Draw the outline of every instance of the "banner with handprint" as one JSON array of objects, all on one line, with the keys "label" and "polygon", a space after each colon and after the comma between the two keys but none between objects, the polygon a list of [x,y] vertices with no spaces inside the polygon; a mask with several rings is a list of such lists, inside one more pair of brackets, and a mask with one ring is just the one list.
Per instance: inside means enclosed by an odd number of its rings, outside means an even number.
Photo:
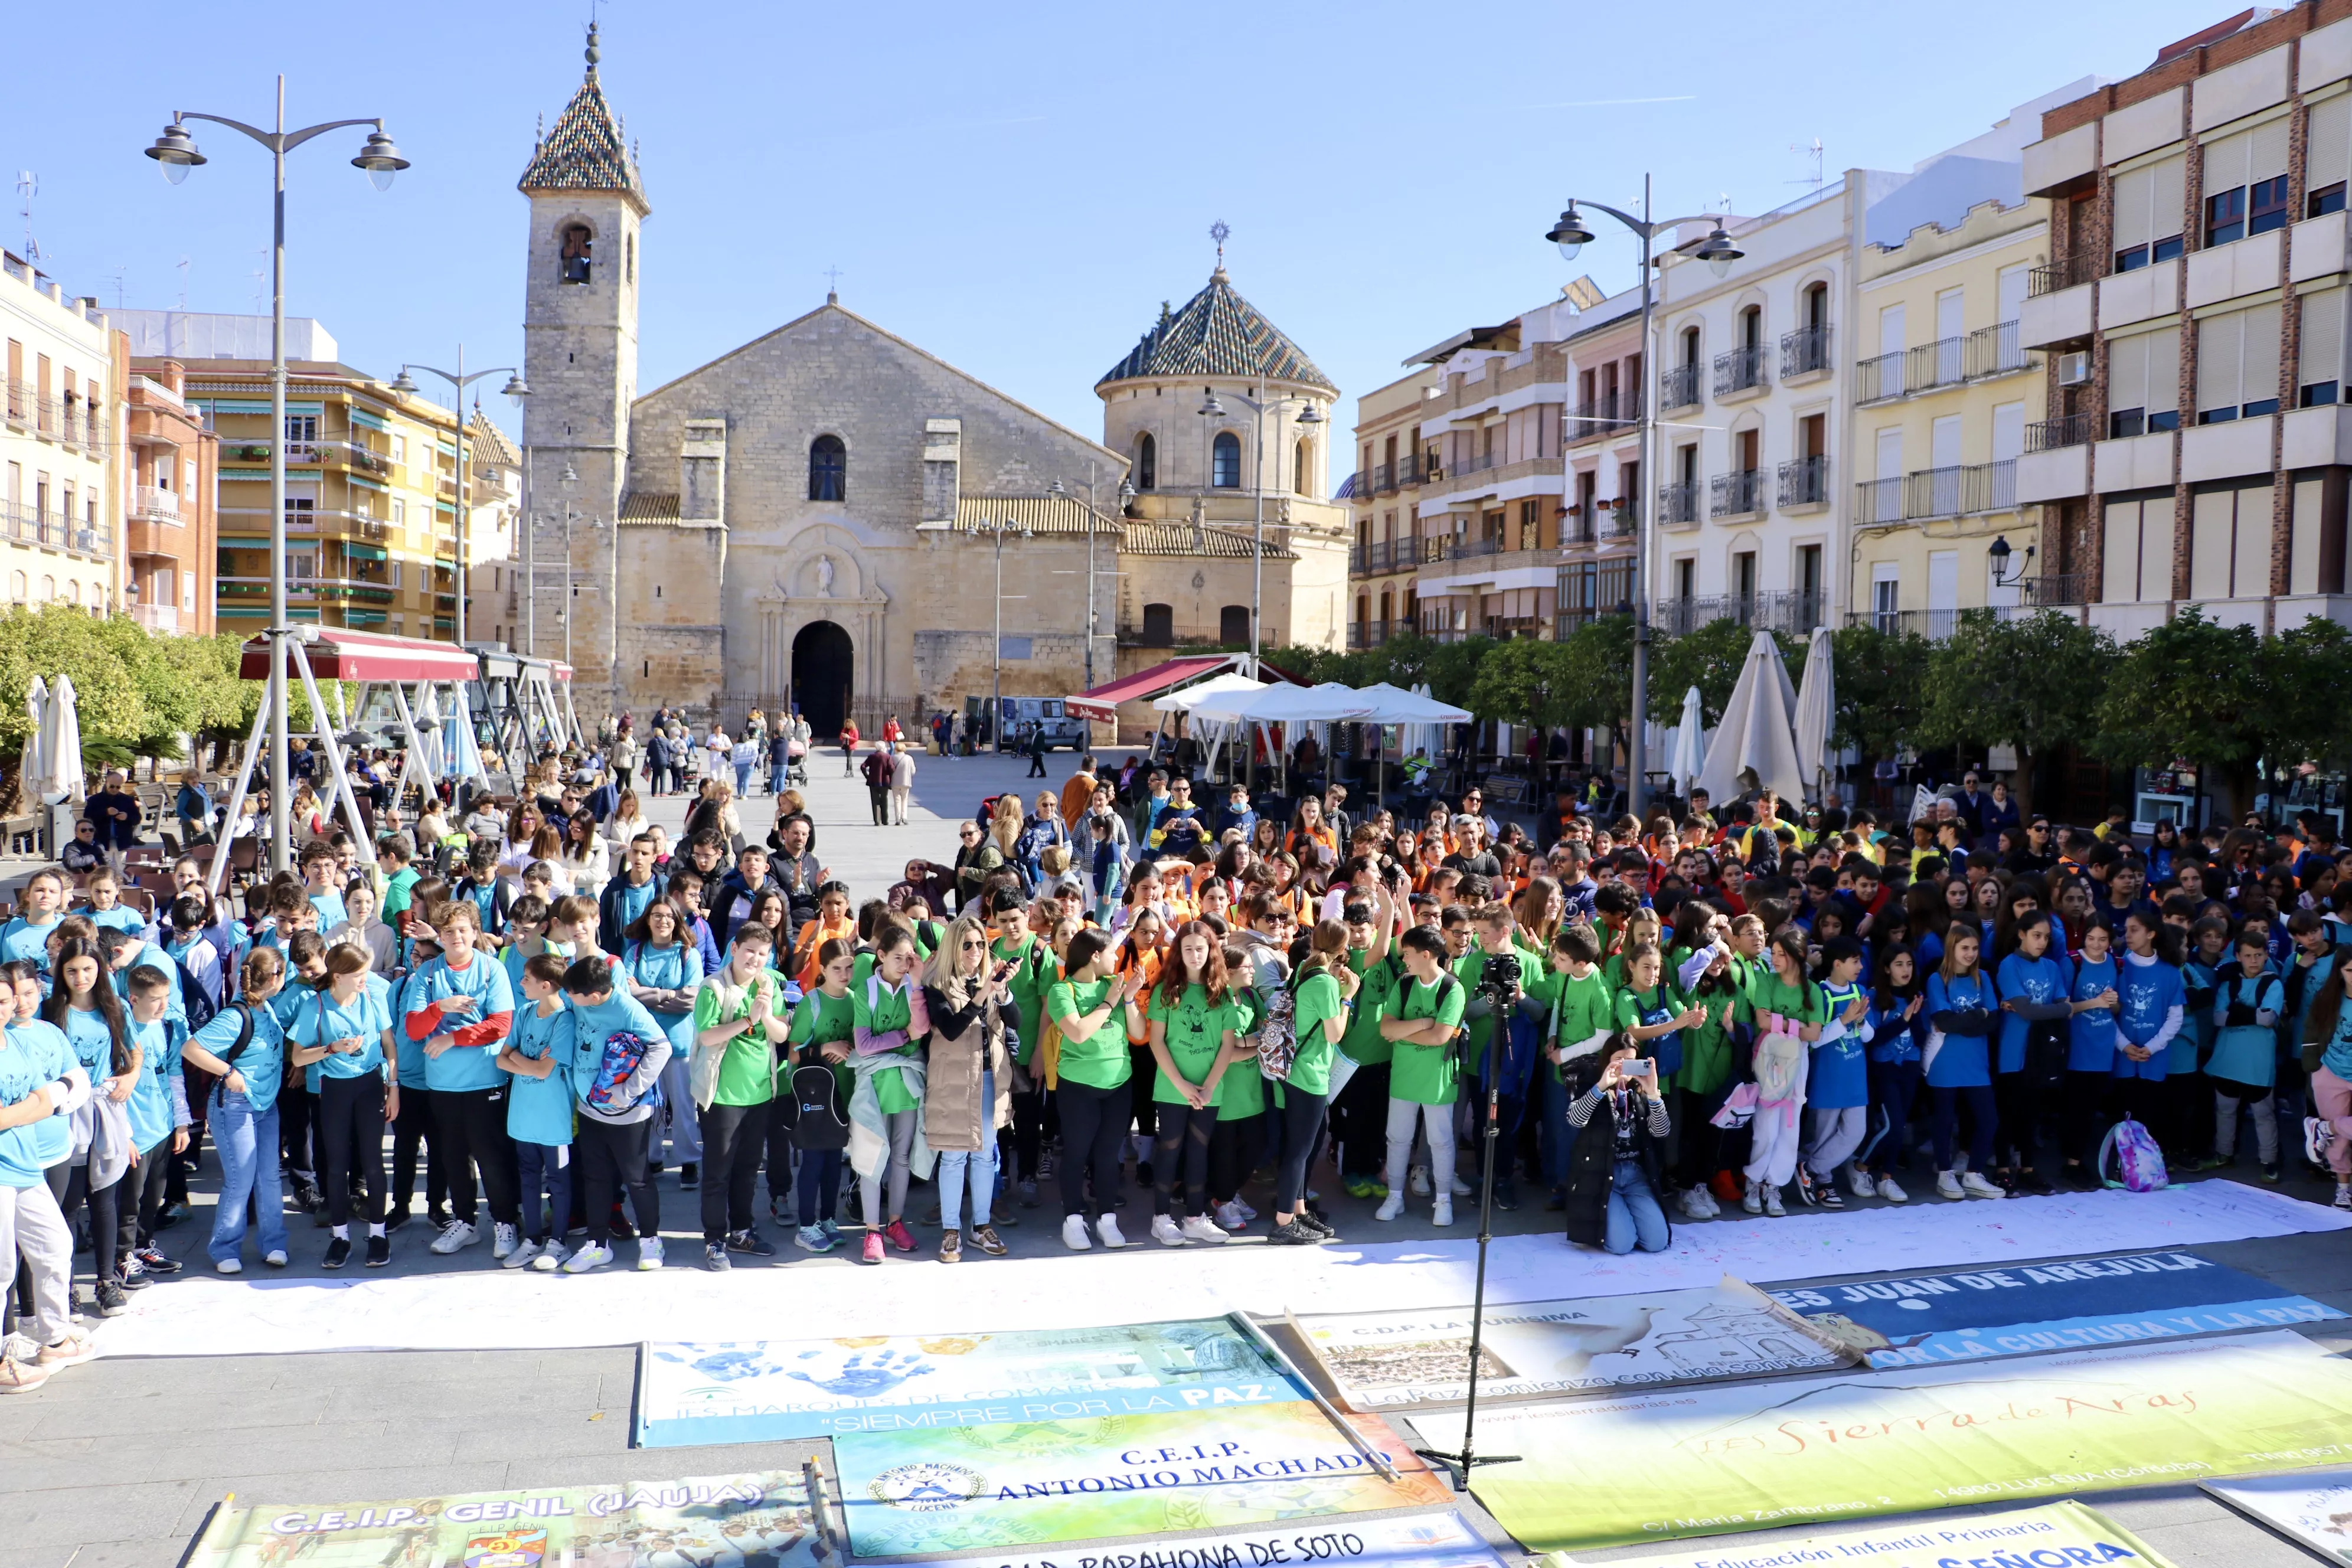
[{"label": "banner with handprint", "polygon": [[1106,1327],[950,1336],[853,1336],[821,1340],[648,1344],[641,1357],[637,1441],[643,1447],[708,1445],[971,1426],[1222,1409],[1306,1397],[1268,1355],[1224,1318]]},{"label": "banner with handprint", "polygon": [[1312,1402],[1291,1401],[1226,1409],[853,1434],[833,1439],[854,1556],[866,1558],[961,1551],[995,1552],[1005,1546],[1265,1526],[1315,1516],[1442,1506],[1452,1500],[1448,1487],[1377,1416],[1349,1417],[1355,1434],[1383,1456],[1388,1476]]}]

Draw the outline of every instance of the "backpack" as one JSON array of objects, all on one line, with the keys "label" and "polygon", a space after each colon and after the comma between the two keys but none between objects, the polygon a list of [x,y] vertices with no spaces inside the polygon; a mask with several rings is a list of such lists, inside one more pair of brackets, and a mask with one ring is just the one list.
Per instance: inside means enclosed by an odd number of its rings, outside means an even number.
[{"label": "backpack", "polygon": [[786,1102],[793,1146],[803,1152],[825,1152],[845,1149],[848,1142],[848,1126],[839,1105],[838,1079],[832,1065],[816,1063],[793,1068],[790,1078],[791,1094]]},{"label": "backpack", "polygon": [[1256,1041],[1258,1065],[1265,1079],[1286,1082],[1297,1053],[1295,1021],[1295,1000],[1287,985],[1269,993]]},{"label": "backpack", "polygon": [[621,1089],[635,1076],[652,1049],[653,1042],[633,1030],[620,1030],[606,1037],[592,1086],[583,1099],[592,1109],[607,1113],[621,1113],[635,1108],[660,1110],[666,1104],[657,1079],[634,1105],[621,1101]]},{"label": "backpack", "polygon": [[[2110,1129],[2102,1143],[2095,1168],[2108,1187],[2143,1193],[2162,1190],[2168,1185],[2167,1168],[2160,1148],[2143,1124],[2128,1116]],[[2111,1151],[2116,1159],[2116,1179],[2105,1176]]]}]

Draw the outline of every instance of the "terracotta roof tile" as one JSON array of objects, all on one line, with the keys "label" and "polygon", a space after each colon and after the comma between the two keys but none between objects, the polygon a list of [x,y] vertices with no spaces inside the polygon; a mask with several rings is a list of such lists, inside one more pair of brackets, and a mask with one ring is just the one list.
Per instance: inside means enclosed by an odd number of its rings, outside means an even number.
[{"label": "terracotta roof tile", "polygon": [[1286,337],[1234,290],[1222,265],[1204,289],[1172,314],[1166,310],[1133,350],[1097,383],[1097,387],[1122,380],[1148,378],[1265,378],[1314,386],[1336,395],[1338,389]]},{"label": "terracotta roof tile", "polygon": [[636,161],[624,140],[621,125],[602,91],[593,59],[582,86],[539,143],[517,186],[520,191],[585,190],[621,191],[631,196],[642,215],[649,209]]}]

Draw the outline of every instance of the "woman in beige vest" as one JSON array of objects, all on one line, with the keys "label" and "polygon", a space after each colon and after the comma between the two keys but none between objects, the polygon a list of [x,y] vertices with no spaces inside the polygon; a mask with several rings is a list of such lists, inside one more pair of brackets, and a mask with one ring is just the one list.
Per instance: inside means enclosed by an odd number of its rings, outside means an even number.
[{"label": "woman in beige vest", "polygon": [[931,1026],[928,1053],[924,1140],[940,1157],[937,1178],[943,1227],[940,1260],[956,1263],[962,1251],[961,1211],[967,1185],[971,1200],[971,1240],[983,1254],[999,1257],[1008,1250],[989,1223],[998,1172],[997,1131],[1011,1121],[1011,1070],[1005,1040],[1007,1000],[1003,966],[992,962],[988,952],[990,932],[975,912],[952,922],[921,976]]}]

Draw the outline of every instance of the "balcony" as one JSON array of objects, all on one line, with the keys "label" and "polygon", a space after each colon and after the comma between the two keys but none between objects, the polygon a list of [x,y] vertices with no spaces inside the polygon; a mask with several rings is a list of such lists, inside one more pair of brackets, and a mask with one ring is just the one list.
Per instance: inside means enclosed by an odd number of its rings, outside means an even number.
[{"label": "balcony", "polygon": [[1654,611],[1654,626],[1669,636],[1683,636],[1713,622],[1729,619],[1748,627],[1791,635],[1806,634],[1821,624],[1826,603],[1825,595],[1818,590],[1760,591],[1748,595],[1707,595],[1658,601]]},{"label": "balcony", "polygon": [[5,412],[6,424],[22,430],[33,422],[37,399],[34,384],[18,379],[5,379]]},{"label": "balcony", "polygon": [[1555,636],[1564,640],[1584,627],[1613,617],[1631,615],[1632,605],[1622,604],[1607,607],[1563,606],[1555,615]]},{"label": "balcony", "polygon": [[2027,423],[2024,429],[2024,451],[2030,454],[2089,444],[2096,434],[2096,420],[2085,412],[2053,418]]},{"label": "balcony", "polygon": [[132,516],[138,520],[176,524],[181,521],[178,494],[173,490],[160,487],[142,484],[132,487]]},{"label": "balcony", "polygon": [[1972,381],[2033,369],[2034,363],[2021,344],[2019,321],[2013,320],[1974,331],[1967,337],[1966,374]]},{"label": "balcony", "polygon": [[48,514],[23,503],[0,500],[0,527],[8,542],[98,558],[110,558],[113,553],[112,530],[102,524],[92,526],[79,523],[62,512]]},{"label": "balcony", "polygon": [[1456,479],[1504,465],[1505,458],[1500,454],[1488,450],[1465,456],[1452,466],[1452,474]]},{"label": "balcony", "polygon": [[2087,578],[2083,574],[2070,574],[2025,578],[2016,584],[2021,602],[2008,605],[1900,610],[1884,609],[1849,614],[1848,626],[1868,626],[1885,633],[1916,635],[1934,643],[1949,639],[1968,615],[1988,613],[2003,621],[2025,618],[2047,610],[2077,608],[2085,602]]},{"label": "balcony", "polygon": [[1768,350],[1762,344],[1753,344],[1731,350],[1715,357],[1713,384],[1714,395],[1719,400],[1763,391],[1768,385]]},{"label": "balcony", "polygon": [[1830,460],[1823,455],[1784,461],[1779,468],[1777,506],[1784,511],[1827,505],[1830,500]]},{"label": "balcony", "polygon": [[[1395,465],[1395,482],[1391,489],[1400,489],[1416,487],[1423,482],[1423,458],[1415,454],[1400,459]],[[1434,478],[1433,470],[1430,477]]]},{"label": "balcony", "polygon": [[1801,329],[1784,334],[1780,340],[1780,379],[1784,384],[1805,377],[1826,373],[1832,369],[1830,326],[1823,324]]},{"label": "balcony", "polygon": [[2083,252],[2035,268],[2029,272],[2027,299],[2034,299],[2062,291],[2066,289],[2095,281],[2105,273],[2105,255],[2095,252]]},{"label": "balcony", "polygon": [[1698,487],[1694,481],[1661,486],[1659,495],[1659,524],[1667,528],[1695,525],[1698,521]]},{"label": "balcony", "polygon": [[128,605],[129,616],[135,623],[150,632],[175,635],[180,629],[180,612],[174,605],[154,605],[135,601]]},{"label": "balcony", "polygon": [[1565,415],[1565,439],[1569,444],[1602,437],[1634,426],[1641,417],[1639,393],[1626,389],[1570,408]]},{"label": "balcony", "polygon": [[1701,368],[1696,362],[1675,367],[1663,373],[1660,377],[1660,404],[1662,411],[1695,407],[1701,403],[1700,385]]},{"label": "balcony", "polygon": [[1353,575],[1376,574],[1409,567],[1412,563],[1412,540],[1379,540],[1351,547],[1349,571]]},{"label": "balcony", "polygon": [[1752,469],[1713,476],[1710,481],[1709,516],[1717,520],[1756,514],[1765,510],[1765,475],[1762,469]]},{"label": "balcony", "polygon": [[1410,622],[1404,619],[1385,620],[1376,619],[1350,623],[1348,629],[1348,646],[1352,651],[1384,646],[1388,640],[1411,635],[1412,629]]},{"label": "balcony", "polygon": [[2016,458],[1983,464],[1951,466],[1858,483],[1855,521],[1864,526],[2012,510],[2017,505]]}]

